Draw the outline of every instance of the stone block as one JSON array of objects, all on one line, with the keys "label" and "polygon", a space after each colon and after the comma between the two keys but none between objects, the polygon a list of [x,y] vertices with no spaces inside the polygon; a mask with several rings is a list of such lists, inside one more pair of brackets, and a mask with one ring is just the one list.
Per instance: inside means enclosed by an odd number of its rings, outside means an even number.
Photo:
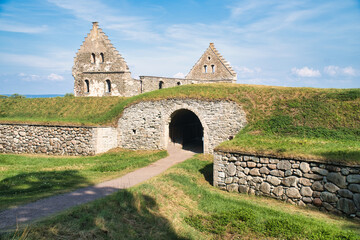
[{"label": "stone block", "polygon": [[261,167],[260,169],[260,173],[263,174],[269,174],[270,172],[268,168],[266,167]]},{"label": "stone block", "polygon": [[336,184],[330,183],[329,182],[324,185],[324,186],[326,190],[333,193],[337,192],[340,188],[335,185]]},{"label": "stone block", "polygon": [[328,170],[321,168],[317,167],[313,167],[311,168],[312,172],[313,172],[317,173],[321,175],[326,176],[328,174]]},{"label": "stone block", "polygon": [[338,209],[345,213],[349,215],[350,214],[356,213],[356,207],[353,201],[346,198],[341,198],[337,203],[337,209]]},{"label": "stone block", "polygon": [[308,203],[306,204],[312,203],[312,198],[310,197],[303,197],[302,200],[303,202]]},{"label": "stone block", "polygon": [[314,198],[313,200],[313,204],[318,207],[321,207],[322,206],[322,202],[320,198]]},{"label": "stone block", "polygon": [[353,193],[347,189],[341,189],[337,191],[339,192],[338,193],[341,197],[350,198],[350,199],[353,198]]},{"label": "stone block", "polygon": [[313,197],[316,198],[320,198],[321,192],[315,191],[313,191]]},{"label": "stone block", "polygon": [[311,197],[313,193],[312,189],[309,187],[302,187],[300,191],[300,194],[305,197]]},{"label": "stone block", "polygon": [[284,172],[280,170],[271,170],[270,173],[271,175],[280,177],[284,177]]},{"label": "stone block", "polygon": [[233,181],[233,177],[228,177],[226,178],[225,179],[225,183],[228,184],[232,183]]},{"label": "stone block", "polygon": [[277,177],[272,176],[268,176],[266,180],[270,183],[275,186],[278,186],[281,182],[281,180]]},{"label": "stone block", "polygon": [[299,183],[305,186],[311,186],[312,184],[310,180],[306,178],[300,178],[299,181]]},{"label": "stone block", "polygon": [[301,198],[301,194],[300,194],[298,189],[293,187],[289,188],[286,191],[286,195],[290,198],[300,199]]},{"label": "stone block", "polygon": [[303,161],[300,165],[300,168],[302,172],[307,173],[310,171],[310,167],[308,163],[304,162]]},{"label": "stone block", "polygon": [[356,207],[357,207],[357,208],[360,213],[360,194],[354,194],[353,199],[354,202]]},{"label": "stone block", "polygon": [[260,163],[267,164],[269,163],[269,159],[267,158],[260,158]]},{"label": "stone block", "polygon": [[230,165],[229,163],[226,169],[227,169],[227,174],[230,176],[234,176],[236,172],[236,167],[234,163],[230,163]]},{"label": "stone block", "polygon": [[328,181],[333,183],[337,185],[338,187],[342,188],[346,188],[346,178],[343,176],[338,172],[332,172],[327,175],[327,179]]},{"label": "stone block", "polygon": [[291,177],[287,177],[283,179],[281,183],[286,186],[291,187],[289,186],[294,186],[294,188],[297,184],[298,180],[298,178],[294,176],[289,176]]},{"label": "stone block", "polygon": [[307,173],[302,175],[306,178],[307,178],[315,180],[322,180],[323,178],[323,176],[316,174],[311,174]]},{"label": "stone block", "polygon": [[283,192],[283,187],[281,186],[277,186],[279,187],[275,187],[272,192],[273,193],[277,196],[279,197],[283,195],[284,191]]},{"label": "stone block", "polygon": [[356,193],[360,193],[360,184],[350,184],[348,187],[349,190]]},{"label": "stone block", "polygon": [[232,192],[240,190],[239,189],[239,185],[235,183],[233,183],[226,186],[227,191]]},{"label": "stone block", "polygon": [[247,167],[252,168],[256,167],[256,163],[254,162],[247,162]]},{"label": "stone block", "polygon": [[276,164],[268,164],[268,168],[269,168],[273,170],[274,170],[278,167],[277,166]]},{"label": "stone block", "polygon": [[320,197],[323,202],[334,203],[338,201],[338,199],[336,195],[332,193],[328,192],[322,192],[320,196]]},{"label": "stone block", "polygon": [[249,189],[250,188],[246,185],[239,185],[239,189],[238,187],[240,193],[248,193]]},{"label": "stone block", "polygon": [[277,164],[277,168],[281,170],[290,170],[291,168],[291,163],[287,160],[283,160],[281,161]]},{"label": "stone block", "polygon": [[341,171],[342,175],[348,175],[350,172],[349,168],[342,168]]},{"label": "stone block", "polygon": [[261,183],[260,187],[260,191],[264,193],[265,194],[270,194],[270,184],[266,183],[268,182],[265,182]]},{"label": "stone block", "polygon": [[261,176],[261,175],[258,168],[254,168],[250,170],[249,174],[253,176]]},{"label": "stone block", "polygon": [[312,188],[314,191],[323,191],[324,190],[324,186],[321,182],[317,181],[313,183]]},{"label": "stone block", "polygon": [[348,183],[360,183],[360,175],[358,174],[351,174],[353,175],[348,175],[347,178],[346,177]]}]

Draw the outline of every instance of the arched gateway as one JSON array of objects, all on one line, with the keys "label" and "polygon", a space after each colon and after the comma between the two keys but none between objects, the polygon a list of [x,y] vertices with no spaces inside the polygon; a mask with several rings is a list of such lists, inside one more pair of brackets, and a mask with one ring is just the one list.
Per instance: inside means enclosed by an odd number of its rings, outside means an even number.
[{"label": "arched gateway", "polygon": [[184,109],[180,109],[171,114],[171,121],[169,125],[169,137],[171,142],[177,144],[181,145],[183,149],[192,150],[198,152],[203,152],[204,136],[204,129],[197,115],[190,110]]},{"label": "arched gateway", "polygon": [[245,113],[239,105],[234,102],[217,100],[215,101],[208,101],[192,99],[164,99],[164,100],[141,102],[132,105],[125,109],[118,122],[117,133],[117,138],[118,146],[122,148],[133,149],[167,149],[170,143],[180,144],[186,149],[194,150],[198,152],[211,153],[218,144],[231,138],[241,130],[246,124],[246,120]]}]

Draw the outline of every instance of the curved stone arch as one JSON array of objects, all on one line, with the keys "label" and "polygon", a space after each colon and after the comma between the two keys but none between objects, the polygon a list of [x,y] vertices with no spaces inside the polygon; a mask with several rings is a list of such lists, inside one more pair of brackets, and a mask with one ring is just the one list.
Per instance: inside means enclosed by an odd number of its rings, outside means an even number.
[{"label": "curved stone arch", "polygon": [[172,118],[172,115],[176,112],[180,110],[186,110],[190,111],[195,114],[198,118],[203,128],[203,146],[204,152],[207,151],[209,143],[209,137],[208,133],[209,129],[204,119],[206,119],[204,117],[199,110],[187,104],[185,105],[187,106],[176,106],[176,105],[172,108],[168,109],[168,111],[164,114],[165,124],[163,124],[163,137],[162,135],[164,149],[167,149],[169,141],[169,126],[171,122]]}]

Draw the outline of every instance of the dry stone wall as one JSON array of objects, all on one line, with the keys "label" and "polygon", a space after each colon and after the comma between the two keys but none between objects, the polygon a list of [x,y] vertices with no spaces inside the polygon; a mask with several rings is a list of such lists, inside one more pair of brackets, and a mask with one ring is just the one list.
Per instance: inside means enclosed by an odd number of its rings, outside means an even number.
[{"label": "dry stone wall", "polygon": [[112,128],[81,127],[67,126],[43,126],[35,125],[13,124],[0,124],[0,153],[26,153],[39,154],[62,155],[91,155],[107,151],[108,150],[117,146],[116,130]]},{"label": "dry stone wall", "polygon": [[317,207],[322,210],[354,217],[360,219],[360,166],[351,166],[311,161],[288,159],[273,158],[229,152],[216,151],[214,155],[214,185],[224,190],[260,195],[264,195],[283,200],[300,205],[311,205]]},{"label": "dry stone wall", "polygon": [[171,116],[176,110],[185,109],[192,111],[199,119],[202,125],[204,133],[204,153],[212,153],[215,146],[224,141],[237,134],[239,130],[245,126],[246,122],[245,113],[239,105],[233,102],[225,101],[206,101],[190,99],[170,99],[166,100],[142,102],[133,105],[125,109],[121,117],[118,122],[118,139],[119,147],[130,149],[166,149],[169,142],[169,125],[171,121]]}]

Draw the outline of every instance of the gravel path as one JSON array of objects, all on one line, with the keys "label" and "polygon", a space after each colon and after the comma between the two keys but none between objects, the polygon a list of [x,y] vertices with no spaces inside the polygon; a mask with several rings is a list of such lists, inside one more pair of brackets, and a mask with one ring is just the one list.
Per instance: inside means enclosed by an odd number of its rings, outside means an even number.
[{"label": "gravel path", "polygon": [[8,230],[15,229],[17,224],[22,224],[31,222],[65,210],[69,208],[101,198],[113,193],[121,189],[125,189],[133,186],[151,178],[161,173],[173,165],[183,161],[194,155],[194,152],[188,151],[171,146],[168,149],[169,156],[158,161],[146,167],[136,170],[121,177],[92,186],[80,189],[67,193],[43,199],[37,201],[0,212],[0,230]]}]

